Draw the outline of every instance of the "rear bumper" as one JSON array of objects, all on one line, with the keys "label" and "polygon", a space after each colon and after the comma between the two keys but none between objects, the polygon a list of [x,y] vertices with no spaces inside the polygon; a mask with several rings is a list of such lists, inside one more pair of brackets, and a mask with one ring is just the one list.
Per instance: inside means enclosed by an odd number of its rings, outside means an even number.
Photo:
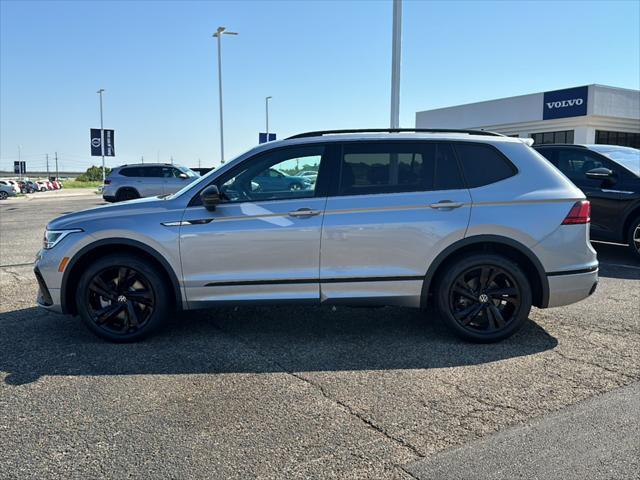
[{"label": "rear bumper", "polygon": [[116,201],[116,197],[112,195],[103,195],[103,199],[108,202],[114,202]]},{"label": "rear bumper", "polygon": [[598,268],[593,270],[579,273],[572,273],[564,274],[560,272],[548,275],[549,293],[549,298],[548,307],[556,307],[575,303],[586,298],[595,292],[598,281]]}]

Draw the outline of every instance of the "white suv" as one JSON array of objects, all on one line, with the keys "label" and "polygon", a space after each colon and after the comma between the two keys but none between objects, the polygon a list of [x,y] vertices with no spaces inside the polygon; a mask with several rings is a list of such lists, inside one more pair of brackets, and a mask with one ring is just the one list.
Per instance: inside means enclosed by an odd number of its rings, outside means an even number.
[{"label": "white suv", "polygon": [[[421,308],[434,301],[447,325],[463,338],[483,342],[500,340],[519,330],[533,306],[554,307],[579,301],[594,292],[598,278],[598,261],[589,241],[589,205],[582,192],[542,156],[520,140],[482,131],[382,131],[313,132],[261,145],[167,197],[142,199],[62,216],[49,224],[35,270],[40,286],[39,304],[51,310],[79,315],[94,333],[113,342],[141,339],[163,324],[173,309],[197,309],[221,304],[288,303],[363,305],[394,305]],[[318,172],[317,182],[294,190],[284,181],[279,188],[263,188],[258,178],[271,168],[288,175],[302,166]]]}]

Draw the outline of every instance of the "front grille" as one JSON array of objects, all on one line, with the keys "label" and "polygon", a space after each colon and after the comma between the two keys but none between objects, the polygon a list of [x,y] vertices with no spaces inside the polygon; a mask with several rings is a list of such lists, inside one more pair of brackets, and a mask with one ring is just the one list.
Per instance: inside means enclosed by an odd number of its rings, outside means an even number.
[{"label": "front grille", "polygon": [[38,298],[38,303],[39,303],[45,306],[52,306],[53,302],[52,298],[44,280],[37,268],[34,271],[39,287]]}]

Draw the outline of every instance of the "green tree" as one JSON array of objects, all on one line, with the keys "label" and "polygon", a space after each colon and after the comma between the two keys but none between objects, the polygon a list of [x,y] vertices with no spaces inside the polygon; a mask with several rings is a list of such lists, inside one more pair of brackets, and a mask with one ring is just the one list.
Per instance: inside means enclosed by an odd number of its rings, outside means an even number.
[{"label": "green tree", "polygon": [[[82,182],[101,181],[103,177],[102,176],[102,167],[92,166],[87,169],[85,173],[79,176],[78,176],[76,180]],[[110,174],[111,169],[107,167],[105,169],[105,176]]]}]

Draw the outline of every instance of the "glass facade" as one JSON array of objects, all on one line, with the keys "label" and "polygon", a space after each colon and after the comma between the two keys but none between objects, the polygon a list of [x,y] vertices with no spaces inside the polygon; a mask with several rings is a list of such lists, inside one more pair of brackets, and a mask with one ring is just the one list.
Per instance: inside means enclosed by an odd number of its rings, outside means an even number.
[{"label": "glass facade", "polygon": [[640,133],[608,131],[596,130],[595,143],[599,144],[618,145],[636,148],[640,148]]},{"label": "glass facade", "polygon": [[574,130],[567,130],[565,131],[548,132],[538,133],[532,133],[530,137],[534,139],[534,144],[564,144],[562,143],[573,144],[574,142]]}]

